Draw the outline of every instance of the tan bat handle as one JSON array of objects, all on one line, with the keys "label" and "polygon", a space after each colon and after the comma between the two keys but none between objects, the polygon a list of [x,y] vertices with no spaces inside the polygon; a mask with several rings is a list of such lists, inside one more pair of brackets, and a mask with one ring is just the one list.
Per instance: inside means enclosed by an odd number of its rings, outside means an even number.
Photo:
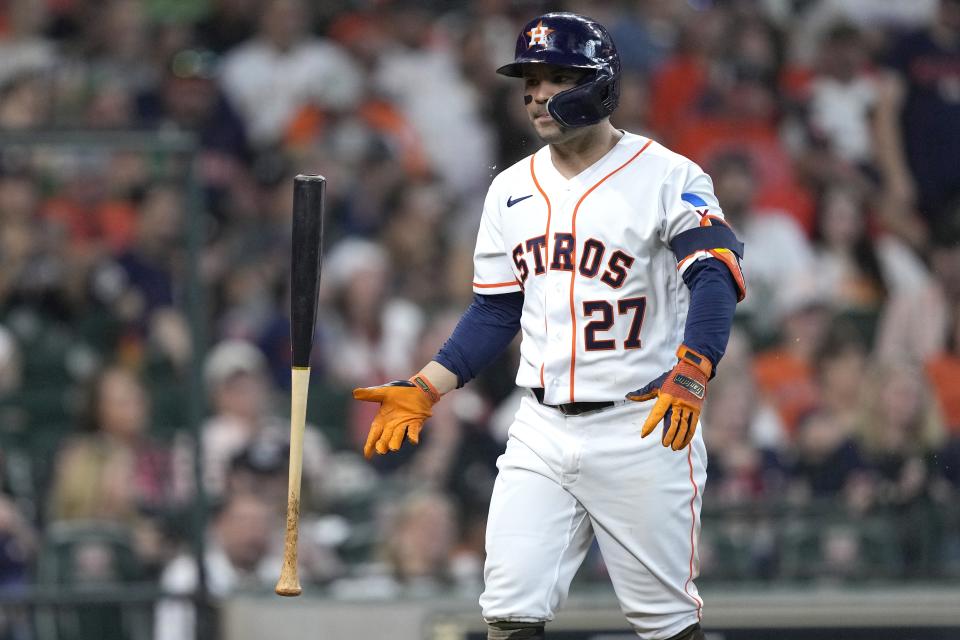
[{"label": "tan bat handle", "polygon": [[290,441],[289,460],[288,497],[284,553],[280,577],[274,591],[279,595],[292,597],[300,595],[302,591],[297,574],[298,530],[300,514],[301,477],[302,469],[303,445],[306,415],[306,408],[310,376],[310,367],[293,367],[292,372]]}]

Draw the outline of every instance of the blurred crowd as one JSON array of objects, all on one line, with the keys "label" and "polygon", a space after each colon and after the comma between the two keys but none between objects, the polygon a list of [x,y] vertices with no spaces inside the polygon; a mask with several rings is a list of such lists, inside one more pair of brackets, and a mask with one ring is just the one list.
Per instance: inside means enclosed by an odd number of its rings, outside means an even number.
[{"label": "blurred crowd", "polygon": [[[0,3],[0,141],[8,132],[87,130],[92,142],[78,147],[0,143],[0,592],[40,581],[155,580],[171,593],[190,593],[199,579],[191,554],[198,462],[209,509],[205,579],[212,594],[272,586],[278,570],[286,489],[289,372],[288,291],[292,176],[314,172],[328,177],[325,249],[305,451],[301,579],[337,597],[479,591],[485,512],[507,426],[519,397],[513,385],[517,344],[476,381],[438,404],[418,446],[367,463],[358,455],[374,408],[350,401],[350,389],[407,377],[436,352],[471,299],[472,252],[483,198],[492,176],[540,146],[526,122],[519,88],[493,71],[512,57],[517,28],[539,11],[560,8],[592,15],[610,28],[623,58],[622,98],[614,125],[655,139],[696,161],[710,174],[725,214],[746,244],[747,296],[705,408],[704,432],[710,457],[701,556],[704,579],[938,579],[960,573],[960,172],[960,0],[596,0],[592,2],[357,0],[345,3],[256,0],[7,0]],[[205,291],[204,418],[197,443],[186,410],[196,329],[185,310],[191,279]],[[192,164],[170,152],[109,146],[116,130],[192,133],[199,148]],[[193,622],[191,608],[171,600],[156,611],[169,638]],[[203,239],[198,263],[189,261],[184,238],[190,228]],[[581,572],[586,581],[604,577],[599,557]],[[200,182],[192,201],[187,170]]]}]

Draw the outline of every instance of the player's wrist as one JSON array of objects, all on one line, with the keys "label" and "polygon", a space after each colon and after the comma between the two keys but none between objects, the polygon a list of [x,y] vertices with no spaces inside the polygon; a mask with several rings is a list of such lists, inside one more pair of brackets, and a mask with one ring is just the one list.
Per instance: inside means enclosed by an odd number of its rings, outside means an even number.
[{"label": "player's wrist", "polygon": [[413,383],[416,387],[422,391],[430,400],[434,404],[440,400],[442,394],[426,375],[421,372],[409,378],[409,382]]},{"label": "player's wrist", "polygon": [[680,363],[685,363],[691,365],[703,374],[709,380],[713,371],[713,365],[707,357],[693,349],[683,344],[678,347],[676,354]]}]

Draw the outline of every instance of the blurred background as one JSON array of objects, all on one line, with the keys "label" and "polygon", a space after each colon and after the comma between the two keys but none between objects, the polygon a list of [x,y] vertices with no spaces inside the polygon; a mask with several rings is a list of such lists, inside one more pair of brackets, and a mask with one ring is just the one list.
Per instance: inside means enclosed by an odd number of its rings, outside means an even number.
[{"label": "blurred background", "polygon": [[[312,638],[464,638],[478,629],[485,514],[505,433],[517,404],[515,345],[481,377],[437,406],[418,447],[366,463],[359,454],[374,407],[350,401],[350,389],[407,377],[434,354],[471,300],[472,253],[484,195],[492,176],[540,147],[527,124],[519,88],[493,71],[511,58],[518,27],[540,12],[561,8],[591,15],[611,29],[625,70],[614,125],[655,139],[698,162],[710,175],[727,218],[745,242],[748,292],[703,415],[710,470],[704,498],[699,584],[707,600],[705,623],[731,627],[723,638],[772,637],[735,634],[753,615],[722,607],[724,594],[739,593],[741,608],[774,591],[832,601],[880,590],[885,611],[916,611],[911,593],[960,595],[960,90],[960,0],[596,0],[592,2],[355,0],[339,3],[272,0],[1,0],[0,5],[0,640],[122,640],[279,637],[300,624]],[[325,250],[305,453],[301,555],[302,600],[279,602],[272,592],[280,567],[286,487],[289,373],[288,293],[292,176],[316,172],[328,178]],[[594,598],[625,638],[601,557],[592,551],[574,583],[573,597]],[[461,617],[436,623],[438,602]],[[790,635],[775,637],[908,637],[901,635]],[[848,618],[881,599],[846,605]],[[256,630],[273,612],[276,629]],[[788,625],[791,607],[769,625]]]}]

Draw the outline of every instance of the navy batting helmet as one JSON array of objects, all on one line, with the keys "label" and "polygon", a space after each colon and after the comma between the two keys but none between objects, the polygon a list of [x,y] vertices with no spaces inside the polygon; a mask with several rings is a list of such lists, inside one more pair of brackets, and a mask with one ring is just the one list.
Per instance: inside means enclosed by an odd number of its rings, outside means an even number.
[{"label": "navy batting helmet", "polygon": [[523,64],[548,64],[590,70],[577,86],[553,95],[546,105],[550,115],[562,125],[569,127],[582,126],[595,123],[608,116],[616,109],[619,97],[620,58],[609,32],[599,23],[589,18],[571,13],[560,12],[545,14],[530,21],[521,31],[517,41],[514,61],[497,69],[497,73],[513,77],[522,77]]}]

